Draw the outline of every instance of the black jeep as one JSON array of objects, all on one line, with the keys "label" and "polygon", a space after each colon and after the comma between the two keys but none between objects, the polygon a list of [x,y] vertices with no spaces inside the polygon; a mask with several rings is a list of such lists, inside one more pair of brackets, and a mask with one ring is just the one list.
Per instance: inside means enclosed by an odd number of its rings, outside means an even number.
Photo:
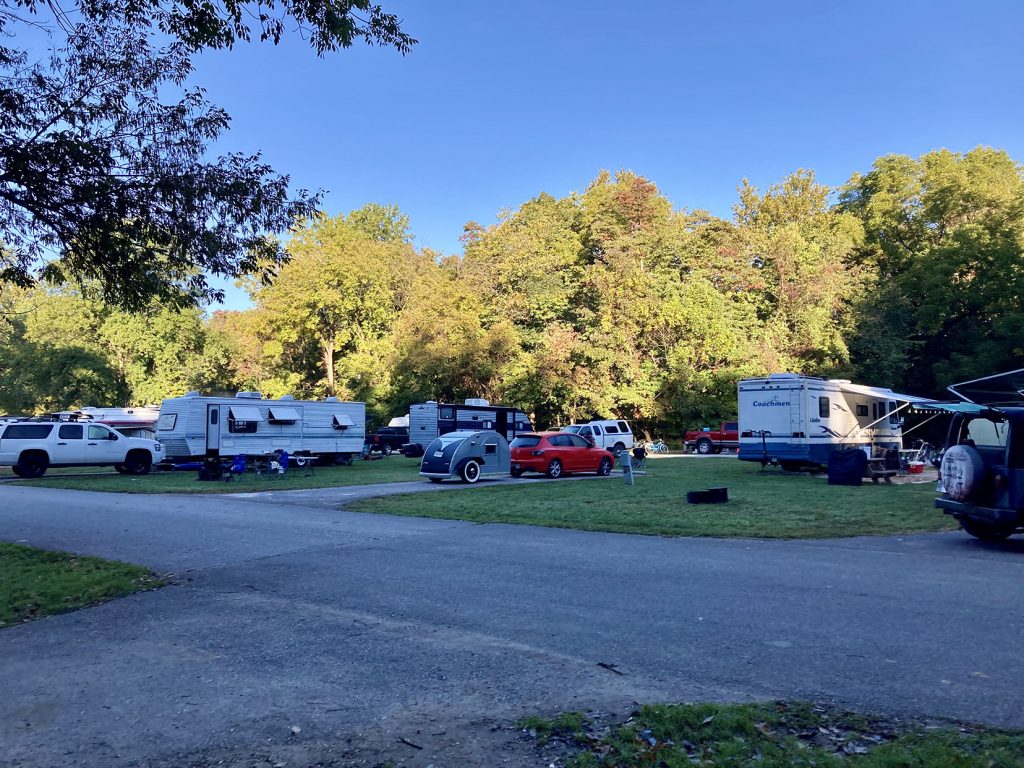
[{"label": "black jeep", "polygon": [[973,406],[962,404],[963,412],[954,413],[940,467],[939,487],[942,494],[934,504],[957,519],[968,534],[985,541],[1000,541],[1024,529],[1024,405],[998,406]]}]

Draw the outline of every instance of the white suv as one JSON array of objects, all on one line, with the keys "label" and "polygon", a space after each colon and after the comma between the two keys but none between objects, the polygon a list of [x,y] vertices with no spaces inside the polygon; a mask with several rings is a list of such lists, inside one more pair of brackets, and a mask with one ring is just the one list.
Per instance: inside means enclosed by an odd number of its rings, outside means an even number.
[{"label": "white suv", "polygon": [[622,450],[631,450],[634,445],[634,437],[628,422],[621,420],[593,420],[585,423],[575,424],[561,428],[561,431],[571,432],[579,435],[592,442],[596,446],[610,451],[617,456]]},{"label": "white suv", "polygon": [[40,478],[49,467],[88,466],[113,466],[121,474],[147,474],[154,462],[161,458],[161,444],[155,440],[127,437],[104,425],[81,422],[56,422],[18,421],[0,425],[0,466],[10,466],[16,475],[26,478]]}]

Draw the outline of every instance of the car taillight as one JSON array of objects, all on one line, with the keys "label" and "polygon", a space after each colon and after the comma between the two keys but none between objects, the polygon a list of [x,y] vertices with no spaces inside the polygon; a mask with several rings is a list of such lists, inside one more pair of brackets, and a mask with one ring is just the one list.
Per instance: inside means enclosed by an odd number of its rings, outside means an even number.
[{"label": "car taillight", "polygon": [[545,451],[542,449],[537,449],[539,450],[535,450],[531,451],[531,455],[534,456],[540,456],[544,455]]}]

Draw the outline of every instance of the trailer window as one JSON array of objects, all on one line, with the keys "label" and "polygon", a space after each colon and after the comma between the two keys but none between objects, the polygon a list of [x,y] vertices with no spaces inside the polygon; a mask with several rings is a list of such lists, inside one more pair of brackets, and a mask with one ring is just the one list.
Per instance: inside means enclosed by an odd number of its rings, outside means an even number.
[{"label": "trailer window", "polygon": [[229,417],[228,422],[228,429],[229,433],[255,433],[257,430],[257,426],[258,422],[252,421],[237,420],[233,418]]},{"label": "trailer window", "polygon": [[439,409],[439,418],[446,420],[451,420],[455,419],[455,413],[454,408],[450,407],[444,407]]},{"label": "trailer window", "polygon": [[895,401],[891,401],[888,403],[889,419],[890,426],[899,426],[900,420],[898,412],[898,405]]},{"label": "trailer window", "polygon": [[484,447],[484,451],[485,455],[497,455],[497,443],[486,443]]},{"label": "trailer window", "polygon": [[830,398],[822,396],[824,397],[819,397],[819,418],[828,418],[830,414]]},{"label": "trailer window", "polygon": [[856,415],[859,417],[867,417],[869,412],[868,405],[859,402],[856,406]]},{"label": "trailer window", "polygon": [[158,431],[169,431],[175,429],[177,414],[170,413],[172,414],[161,414],[157,422],[156,427]]}]

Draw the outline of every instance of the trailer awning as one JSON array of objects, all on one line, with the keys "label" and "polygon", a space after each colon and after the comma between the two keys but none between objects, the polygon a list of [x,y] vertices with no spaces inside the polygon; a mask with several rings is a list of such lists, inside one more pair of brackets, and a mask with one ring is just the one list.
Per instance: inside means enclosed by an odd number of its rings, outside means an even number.
[{"label": "trailer awning", "polygon": [[965,382],[951,385],[947,389],[959,398],[973,403],[992,404],[996,403],[1009,404],[1019,404],[1024,403],[1024,369],[1019,369]]},{"label": "trailer awning", "polygon": [[929,403],[936,402],[932,399],[898,393],[886,388],[871,387],[849,383],[840,383],[839,386],[842,391],[854,394],[859,394],[880,399],[893,400],[899,402],[915,404],[920,403]]},{"label": "trailer awning", "polygon": [[333,416],[333,424],[335,429],[341,429],[343,430],[355,426],[355,423],[349,414],[339,413],[335,413]]},{"label": "trailer awning", "polygon": [[273,406],[269,410],[269,418],[271,421],[284,422],[296,422],[302,419],[297,409],[291,407]]},{"label": "trailer awning", "polygon": [[236,421],[253,422],[257,422],[264,421],[258,408],[254,406],[245,406],[231,405],[229,408],[230,417]]},{"label": "trailer awning", "polygon": [[974,403],[966,402],[959,402],[955,403],[945,402],[927,402],[925,403],[915,404],[911,407],[914,411],[924,413],[961,413],[978,414],[986,411],[997,410],[989,407]]}]

